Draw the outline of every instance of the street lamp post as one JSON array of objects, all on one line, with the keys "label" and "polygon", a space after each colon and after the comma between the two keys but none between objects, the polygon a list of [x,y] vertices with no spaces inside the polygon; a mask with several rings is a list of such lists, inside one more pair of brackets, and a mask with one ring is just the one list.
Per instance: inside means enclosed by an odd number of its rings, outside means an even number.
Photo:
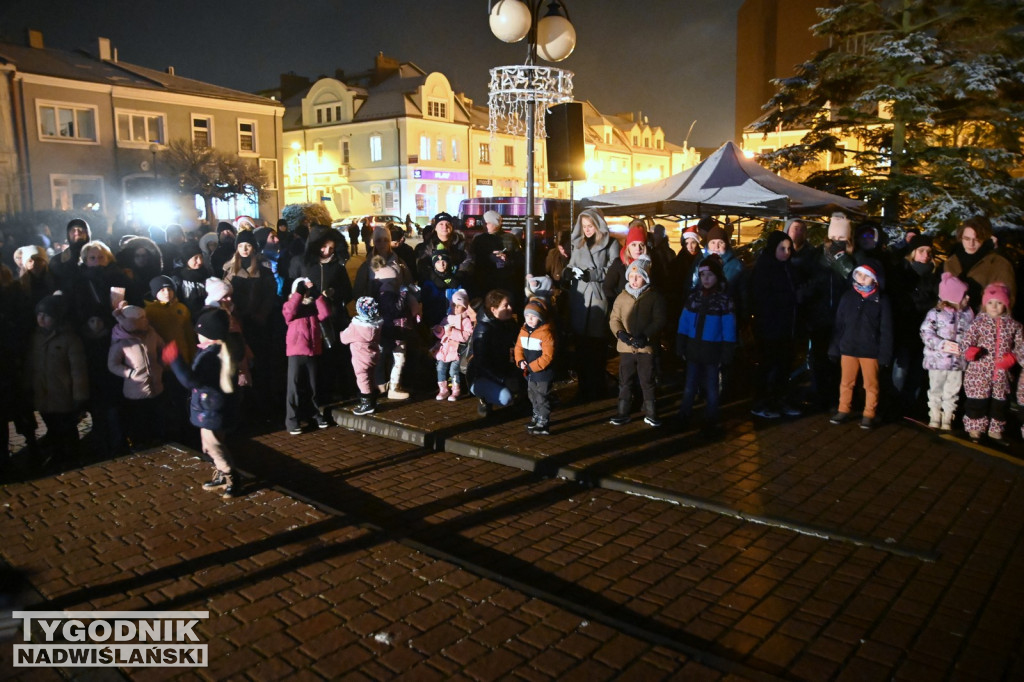
[{"label": "street lamp post", "polygon": [[[573,51],[576,41],[575,31],[560,0],[489,0],[488,10],[490,27],[493,34],[502,41],[512,43],[528,38],[528,53],[525,65],[492,68],[489,92],[489,128],[493,136],[501,120],[507,132],[514,134],[526,133],[527,138],[527,179],[525,242],[525,267],[527,276],[531,276],[533,267],[535,155],[535,139],[537,135],[546,136],[542,118],[538,123],[537,108],[572,100],[572,73],[558,68],[536,66],[537,57],[552,62],[564,61]],[[540,18],[540,8],[546,1],[547,13]],[[525,132],[521,127],[525,117]]]}]

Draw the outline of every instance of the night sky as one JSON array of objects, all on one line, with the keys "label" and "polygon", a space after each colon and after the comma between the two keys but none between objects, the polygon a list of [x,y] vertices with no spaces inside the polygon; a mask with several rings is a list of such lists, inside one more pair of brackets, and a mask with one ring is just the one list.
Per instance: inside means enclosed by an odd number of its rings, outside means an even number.
[{"label": "night sky", "polygon": [[[0,39],[24,44],[27,27],[43,31],[46,47],[96,51],[96,36],[110,38],[122,61],[159,69],[174,65],[177,74],[249,92],[275,87],[280,73],[293,72],[304,76],[332,75],[336,67],[353,74],[371,68],[377,52],[447,75],[453,87],[486,106],[489,67],[524,63],[526,43],[504,44],[489,32],[486,0],[399,0],[370,2],[346,0],[252,0],[243,3],[188,0],[157,2],[150,0],[3,0],[0,4]],[[742,0],[697,0],[637,3],[614,0],[563,0],[578,34],[576,52],[558,65],[574,72],[575,98],[590,101],[603,113],[639,111],[665,130],[668,141],[681,145],[695,119],[690,145],[715,148],[732,136],[734,116],[735,22]]]}]

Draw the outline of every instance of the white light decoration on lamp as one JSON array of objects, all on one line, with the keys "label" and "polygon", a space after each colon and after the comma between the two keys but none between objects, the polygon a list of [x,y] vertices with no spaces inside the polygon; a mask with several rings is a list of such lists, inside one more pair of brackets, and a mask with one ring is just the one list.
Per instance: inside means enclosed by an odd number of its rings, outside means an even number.
[{"label": "white light decoration on lamp", "polygon": [[576,40],[576,34],[574,28],[567,18],[562,14],[560,3],[556,0],[552,0],[548,8],[548,12],[537,24],[537,53],[542,59],[552,62],[562,61],[570,55],[575,48]]},{"label": "white light decoration on lamp", "polygon": [[492,7],[489,17],[489,25],[492,32],[496,37],[505,42],[514,43],[523,39],[529,32],[532,23],[531,10],[520,0],[498,0]]}]

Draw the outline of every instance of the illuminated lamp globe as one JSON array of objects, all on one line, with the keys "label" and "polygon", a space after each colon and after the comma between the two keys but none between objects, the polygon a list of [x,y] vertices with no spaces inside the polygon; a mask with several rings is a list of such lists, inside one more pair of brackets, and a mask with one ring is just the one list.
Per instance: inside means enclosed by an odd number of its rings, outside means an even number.
[{"label": "illuminated lamp globe", "polygon": [[489,23],[492,33],[499,39],[505,42],[512,43],[522,40],[529,31],[532,21],[530,9],[520,0],[499,0],[494,4],[489,17]]},{"label": "illuminated lamp globe", "polygon": [[562,61],[572,53],[576,44],[576,34],[574,28],[568,19],[556,13],[550,13],[538,22],[537,31],[537,46],[538,54],[542,59],[552,62]]}]

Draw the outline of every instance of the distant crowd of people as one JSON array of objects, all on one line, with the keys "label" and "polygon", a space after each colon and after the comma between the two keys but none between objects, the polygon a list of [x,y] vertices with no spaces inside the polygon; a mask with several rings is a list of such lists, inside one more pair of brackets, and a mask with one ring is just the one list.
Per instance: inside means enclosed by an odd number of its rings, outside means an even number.
[{"label": "distant crowd of people", "polygon": [[[239,226],[227,223],[200,230],[171,226],[109,244],[94,238],[86,220],[74,219],[66,226],[66,243],[55,248],[29,236],[0,271],[0,349],[5,355],[0,384],[5,423],[12,421],[39,459],[72,460],[79,451],[78,421],[85,411],[93,418],[92,448],[103,456],[170,438],[189,439],[188,422],[199,429],[200,445],[216,466],[207,487],[232,497],[239,490],[225,436],[244,418],[283,422],[290,434],[329,426],[325,406],[352,397],[357,416],[374,413],[379,397],[406,401],[412,388],[436,382],[436,400],[452,402],[472,393],[482,414],[517,403],[532,410],[528,433],[550,434],[553,382],[575,377],[578,401],[604,398],[609,392],[607,365],[612,348],[618,356],[618,398],[611,425],[629,422],[638,386],[645,423],[660,427],[655,388],[670,365],[684,367],[685,379],[675,426],[689,429],[697,398],[704,397],[703,430],[712,435],[720,430],[720,392],[740,348],[753,362],[752,413],[764,420],[800,414],[809,408],[829,409],[833,424],[854,419],[855,387],[863,386],[860,426],[872,429],[886,411],[913,416],[924,409],[931,427],[951,430],[964,392],[963,425],[972,438],[1003,442],[1015,368],[1024,358],[1024,333],[1013,318],[1018,270],[996,243],[986,217],[964,220],[954,249],[940,265],[930,238],[913,231],[891,246],[879,225],[833,214],[823,244],[811,245],[806,222],[790,219],[784,230],[768,233],[752,266],[736,255],[728,225],[709,217],[682,232],[676,254],[664,227],[635,220],[620,243],[599,210],[587,209],[536,258],[536,273],[526,273],[523,244],[493,210],[484,215],[485,231],[468,241],[455,217],[437,213],[415,249],[405,243],[406,225],[389,225],[349,234],[321,225]],[[364,239],[365,259],[351,280],[345,264]],[[37,411],[48,429],[43,452],[35,441]],[[808,368],[807,390],[797,392],[793,369]]]}]

